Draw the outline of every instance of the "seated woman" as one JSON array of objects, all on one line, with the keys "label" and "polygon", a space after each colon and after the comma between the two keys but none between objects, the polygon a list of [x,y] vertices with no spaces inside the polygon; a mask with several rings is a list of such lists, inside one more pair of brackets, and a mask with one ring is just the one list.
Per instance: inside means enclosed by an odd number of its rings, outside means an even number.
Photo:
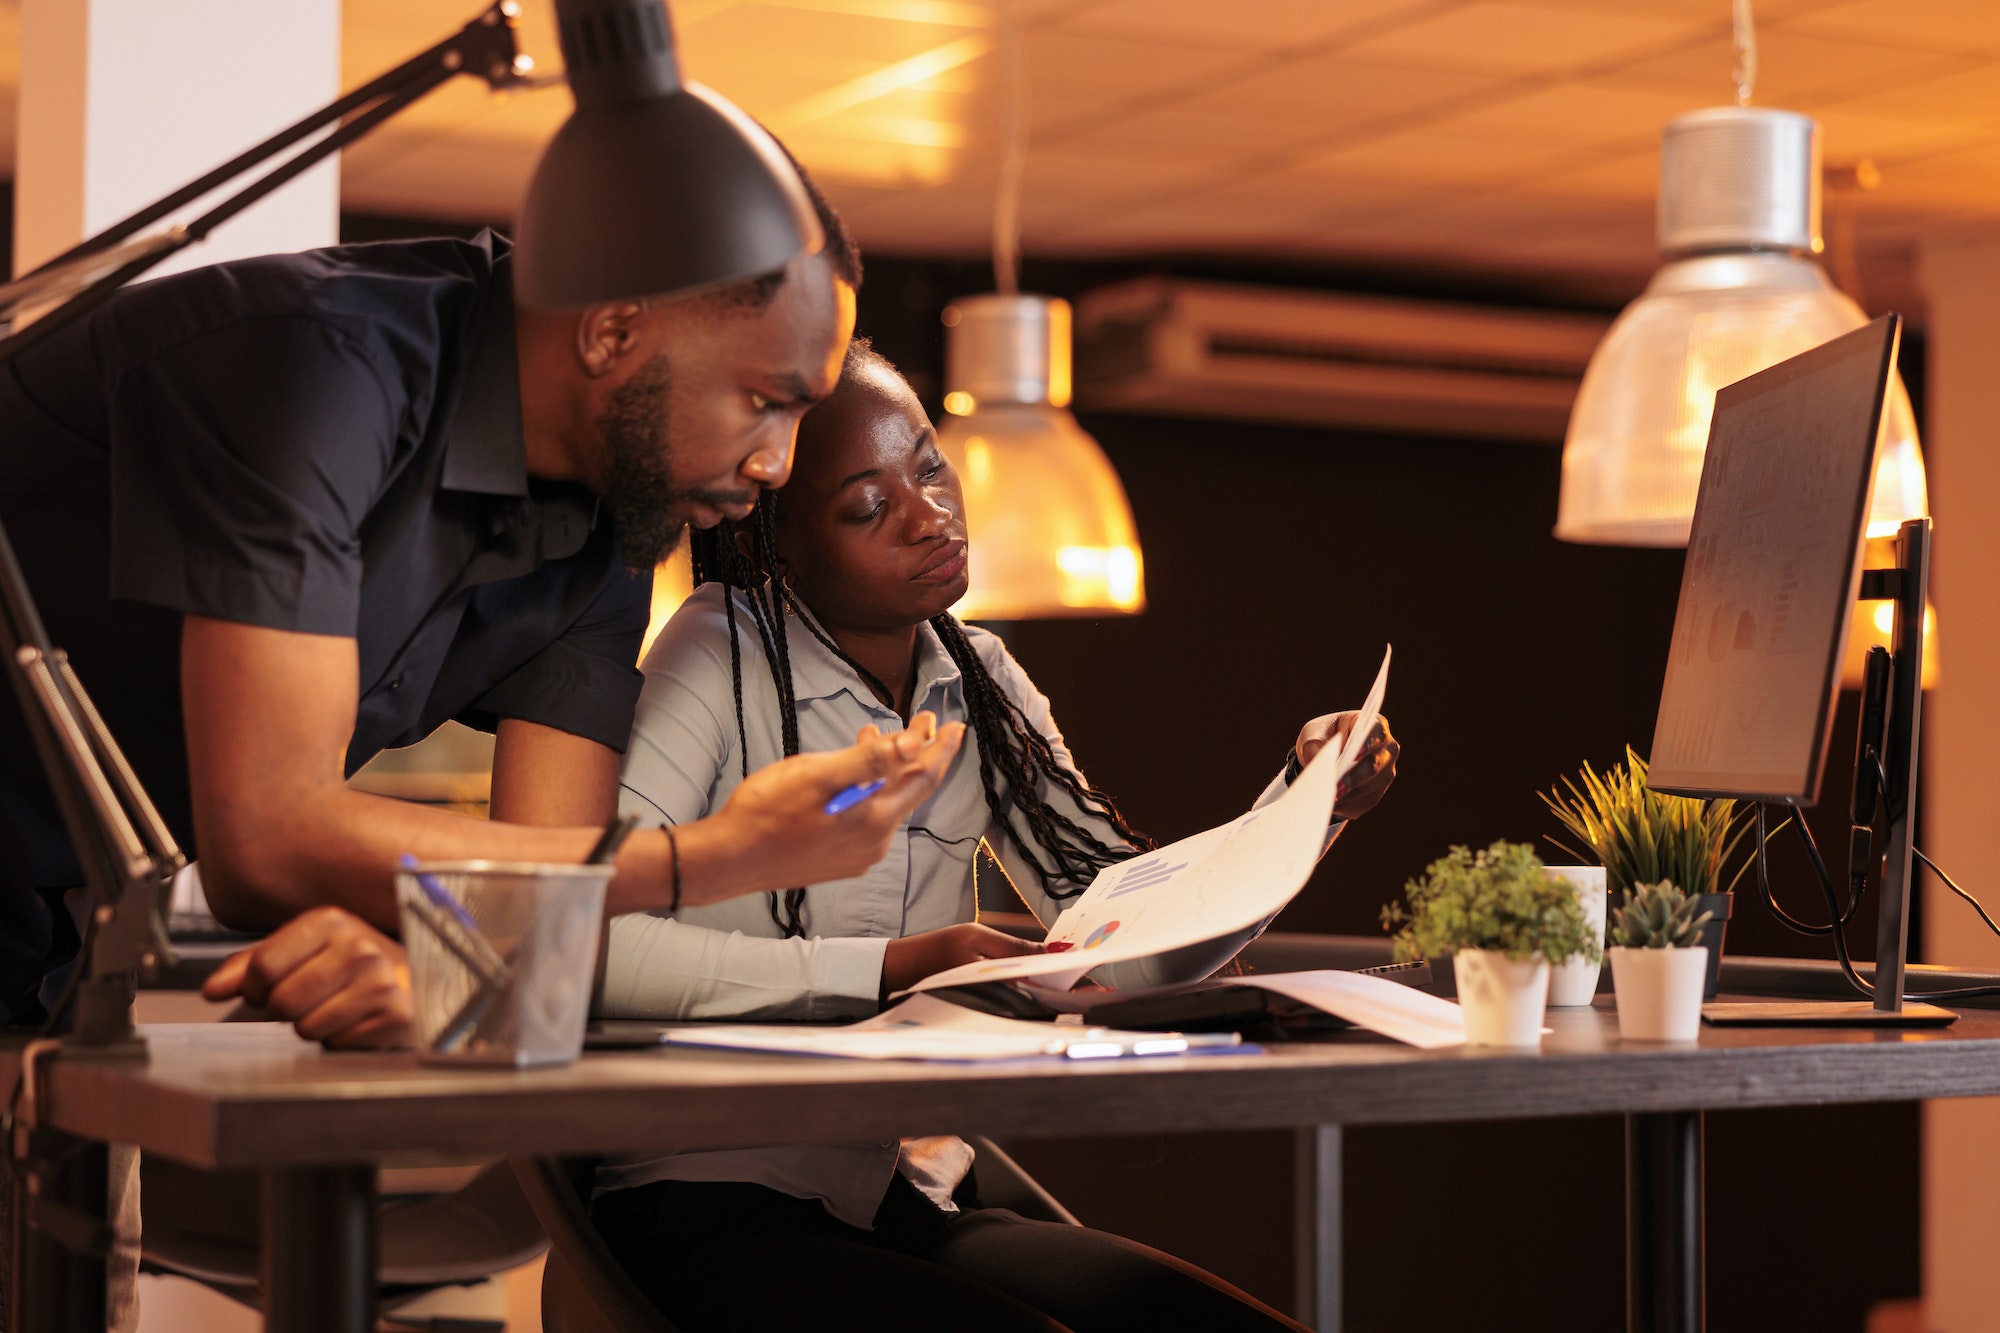
[{"label": "seated woman", "polygon": [[[959,485],[913,392],[891,365],[857,339],[834,394],[803,418],[792,481],[740,524],[693,535],[697,588],[653,646],[623,776],[626,808],[680,823],[719,805],[742,778],[788,754],[846,745],[862,725],[896,726],[918,708],[968,724],[968,743],[937,792],[913,814],[887,858],[860,879],[611,923],[601,1011],[615,1017],[847,1019],[873,1013],[891,993],[959,962],[1040,948],[976,923],[975,851],[983,839],[1029,906],[1047,923],[1105,866],[1153,845],[1075,767],[1045,698],[995,637],[948,614],[967,587],[967,550]],[[837,1310],[843,1326],[896,1329],[1298,1328],[1210,1275],[1122,1238],[978,1208],[971,1147],[952,1137],[625,1157],[604,1164],[594,1216],[621,1263],[677,1324],[690,1330],[825,1328]],[[1398,749],[1384,725],[1350,775],[1336,815],[1364,813],[1392,782]],[[1294,749],[1297,764],[1345,734],[1351,714],[1309,722]],[[1191,979],[1215,969],[1243,943],[1177,961]],[[1258,803],[1277,798],[1288,778],[1279,775]]]}]

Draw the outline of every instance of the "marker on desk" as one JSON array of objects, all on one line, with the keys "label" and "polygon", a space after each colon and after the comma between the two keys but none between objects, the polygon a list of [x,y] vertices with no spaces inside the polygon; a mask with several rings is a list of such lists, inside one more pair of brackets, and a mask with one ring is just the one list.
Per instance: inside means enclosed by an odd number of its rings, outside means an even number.
[{"label": "marker on desk", "polygon": [[885,787],[886,779],[878,778],[867,782],[854,785],[836,794],[825,806],[825,815],[836,816],[867,799]]}]

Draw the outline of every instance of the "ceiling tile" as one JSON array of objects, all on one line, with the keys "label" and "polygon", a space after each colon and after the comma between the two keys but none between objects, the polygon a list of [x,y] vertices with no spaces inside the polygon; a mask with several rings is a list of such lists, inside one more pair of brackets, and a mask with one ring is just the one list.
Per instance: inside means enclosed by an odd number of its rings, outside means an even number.
[{"label": "ceiling tile", "polygon": [[1598,79],[1541,88],[1427,126],[1434,132],[1472,139],[1490,139],[1503,142],[1539,144],[1551,152],[1625,140],[1656,141],[1667,119],[1698,106],[1686,93],[1624,86]]},{"label": "ceiling tile", "polygon": [[1637,57],[1695,37],[1704,29],[1689,22],[1603,9],[1567,11],[1514,3],[1476,3],[1406,25],[1350,46],[1343,52],[1350,58],[1468,70],[1473,72],[1517,76],[1596,67]]},{"label": "ceiling tile", "polygon": [[1649,203],[1657,197],[1659,174],[1659,153],[1656,145],[1645,150],[1615,155],[1600,161],[1551,171],[1537,177],[1526,187],[1558,198],[1604,200],[1645,200]]},{"label": "ceiling tile", "polygon": [[1336,56],[1299,59],[1259,70],[1244,77],[1192,92],[1187,104],[1194,109],[1221,116],[1306,116],[1329,132],[1443,106],[1499,86],[1499,79],[1461,71],[1367,62]]},{"label": "ceiling tile", "polygon": [[1028,80],[1035,99],[1045,96],[1100,107],[1183,88],[1192,89],[1246,64],[1243,53],[1211,46],[1111,38],[1082,33],[1034,31],[1025,42]]},{"label": "ceiling tile", "polygon": [[1549,157],[1548,150],[1540,145],[1458,137],[1422,130],[1387,135],[1317,154],[1300,162],[1297,169],[1365,180],[1489,186],[1502,185],[1521,178],[1524,169]]},{"label": "ceiling tile", "polygon": [[1993,132],[1981,128],[1858,113],[1843,105],[1814,111],[1822,129],[1822,149],[1824,160],[1831,165],[1849,165],[1864,158],[1887,162],[1926,155],[1993,139]]},{"label": "ceiling tile", "polygon": [[1842,99],[1837,105],[1842,109],[1919,120],[1973,126],[1991,125],[2000,120],[2000,62],[1993,62],[1876,91],[1864,90],[1854,98]]},{"label": "ceiling tile", "polygon": [[[1787,30],[1760,31],[1754,100],[1765,106],[1862,92],[1962,67],[1964,63],[1927,51]],[[1686,48],[1624,65],[1615,76],[1619,82],[1641,83],[1683,91],[1702,100],[1703,105],[1722,105],[1734,99],[1734,51],[1729,37],[1721,36]]]},{"label": "ceiling tile", "polygon": [[1220,5],[1211,0],[1108,0],[1058,22],[1055,30],[1179,40],[1253,51],[1275,49],[1320,41],[1346,32],[1369,28],[1389,17],[1432,6],[1433,0],[1341,0],[1337,3],[1316,3],[1311,0],[1236,0]]},{"label": "ceiling tile", "polygon": [[1988,0],[1846,0],[1790,22],[1786,26],[1836,37],[1857,38],[1903,46],[1925,46],[1943,52],[1964,54],[1981,49],[2000,49],[2000,5]]},{"label": "ceiling tile", "polygon": [[1279,152],[1326,137],[1326,131],[1308,118],[1219,117],[1178,105],[1122,116],[1086,133],[1065,137],[1061,148],[1069,154],[1101,153],[1107,156],[1159,154],[1182,158],[1193,157],[1212,162],[1240,161],[1258,155]]}]

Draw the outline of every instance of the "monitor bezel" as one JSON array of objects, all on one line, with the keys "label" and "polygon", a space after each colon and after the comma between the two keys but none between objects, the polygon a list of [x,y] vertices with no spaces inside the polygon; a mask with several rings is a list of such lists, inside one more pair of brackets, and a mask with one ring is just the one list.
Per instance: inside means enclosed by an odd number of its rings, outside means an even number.
[{"label": "monitor bezel", "polygon": [[[1880,455],[1883,418],[1900,344],[1901,318],[1893,313],[1718,390],[1687,549],[1694,550],[1701,536],[1704,506],[1714,474],[1711,469],[1716,421],[1726,412],[1837,363],[1863,359],[1862,348],[1877,345],[1873,401],[1874,428],[1864,486],[1852,518],[1854,539],[1846,586],[1847,613],[1836,616],[1838,628],[1822,673],[1806,787],[1803,792],[1763,791],[1674,779],[1672,771],[1649,768],[1648,787],[1667,794],[1707,799],[1728,798],[1810,807],[1818,803],[1828,761],[1828,743],[1840,697],[1840,676],[1865,562],[1866,532]],[[1657,760],[1662,715],[1672,670],[1671,655],[1661,688],[1661,707],[1656,713],[1652,753]],[[1693,570],[1691,561],[1685,561],[1675,617],[1676,637]]]}]

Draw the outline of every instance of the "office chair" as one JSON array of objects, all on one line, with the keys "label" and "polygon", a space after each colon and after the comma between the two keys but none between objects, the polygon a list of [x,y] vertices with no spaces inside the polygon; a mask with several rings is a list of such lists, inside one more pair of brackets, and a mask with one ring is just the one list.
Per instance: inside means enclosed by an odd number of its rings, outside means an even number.
[{"label": "office chair", "polygon": [[[595,1159],[516,1158],[512,1161],[522,1189],[551,1242],[542,1288],[543,1333],[676,1333],[676,1326],[646,1298],[605,1245],[588,1215],[595,1184]],[[968,1138],[974,1148],[981,1205],[1011,1209],[1026,1218],[1079,1226],[1079,1220],[990,1139],[976,1136]]]},{"label": "office chair", "polygon": [[[443,1286],[469,1285],[532,1261],[549,1246],[508,1162],[501,1161],[482,1167],[469,1183],[451,1193],[385,1197],[379,1216],[378,1306],[387,1322],[422,1327],[422,1321],[398,1321],[394,1309]],[[256,1172],[199,1170],[149,1155],[141,1158],[141,1271],[188,1278],[252,1308],[259,1306],[259,1178]],[[503,1324],[455,1319],[450,1326],[462,1333],[502,1333]]]}]

